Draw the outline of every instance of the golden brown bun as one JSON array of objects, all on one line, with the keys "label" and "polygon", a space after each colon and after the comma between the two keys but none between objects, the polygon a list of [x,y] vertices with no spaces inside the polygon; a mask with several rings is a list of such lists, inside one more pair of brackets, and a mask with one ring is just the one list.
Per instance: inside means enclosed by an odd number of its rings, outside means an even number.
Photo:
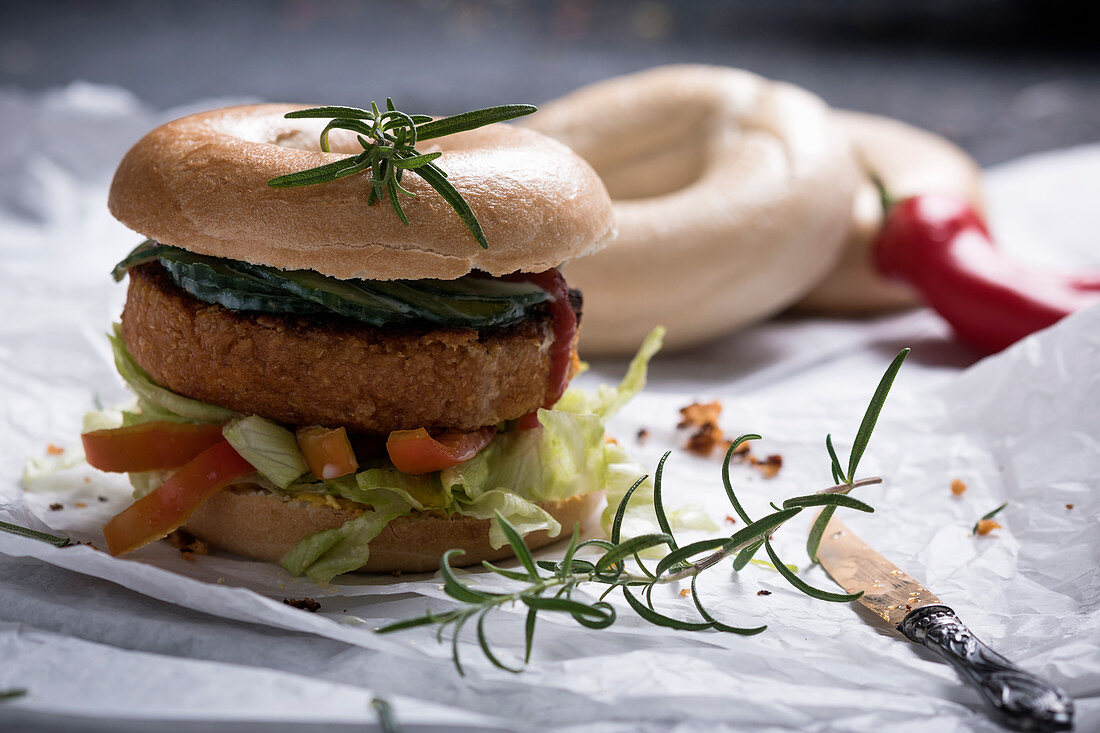
[{"label": "golden brown bun", "polygon": [[301,317],[240,312],[200,301],[175,285],[162,267],[156,263],[132,269],[126,305],[122,317],[122,336],[133,357],[157,383],[183,395],[293,425],[322,425],[384,435],[394,430],[425,428],[472,430],[520,417],[543,405],[549,397],[553,327],[549,314],[536,314],[510,326],[493,329],[379,329],[337,318]]},{"label": "golden brown bun", "polygon": [[855,314],[916,305],[919,297],[904,284],[887,280],[874,271],[871,255],[871,245],[881,226],[883,214],[879,193],[869,177],[873,173],[879,177],[892,195],[899,198],[928,193],[962,196],[982,210],[981,171],[976,162],[960,148],[944,138],[896,120],[862,113],[838,111],[833,114],[841,123],[851,139],[854,154],[863,173],[863,180],[853,202],[851,227],[843,257],[829,276],[796,305],[799,310],[841,314]]},{"label": "golden brown bun", "polygon": [[369,175],[356,175],[325,184],[285,189],[267,187],[268,179],[325,164],[363,150],[351,135],[332,135],[333,153],[321,153],[317,140],[325,120],[285,120],[283,115],[304,105],[266,104],[219,109],[182,118],[152,130],[127,153],[114,176],[108,202],[112,214],[127,226],[150,238],[200,253],[289,269],[311,269],[336,278],[390,279],[457,278],[476,268],[498,276],[516,271],[541,271],[600,248],[613,236],[612,210],[605,187],[591,167],[564,146],[529,130],[499,124],[426,142],[417,148],[422,152],[443,151],[439,164],[476,214],[486,234],[490,249],[482,250],[451,206],[416,174],[406,174],[401,184],[417,195],[401,199],[412,226],[404,225],[386,200],[368,207]]},{"label": "golden brown bun", "polygon": [[580,337],[583,354],[629,354],[656,323],[669,327],[665,346],[675,349],[701,343],[770,316],[798,299],[833,268],[844,245],[858,175],[847,142],[824,102],[807,91],[728,67],[686,65],[662,67],[593,84],[543,106],[523,123],[568,144],[595,167],[612,194],[619,237],[606,250],[570,263],[564,270],[571,283],[585,291],[585,326]]},{"label": "golden brown bun", "polygon": [[[305,536],[339,526],[358,515],[354,509],[338,509],[326,504],[280,497],[257,488],[244,486],[218,492],[200,507],[183,526],[188,532],[214,547],[250,558],[277,563]],[[449,549],[462,548],[466,553],[454,559],[454,564],[462,566],[512,557],[509,545],[493,550],[488,541],[490,521],[456,516],[450,517],[418,513],[391,521],[377,538],[370,543],[370,558],[360,572],[424,572],[438,570],[441,556]],[[597,492],[556,502],[538,503],[562,524],[563,532],[556,538],[550,538],[544,530],[529,534],[524,538],[530,549],[537,549],[569,535],[573,524],[584,524],[602,502],[603,493]]]}]

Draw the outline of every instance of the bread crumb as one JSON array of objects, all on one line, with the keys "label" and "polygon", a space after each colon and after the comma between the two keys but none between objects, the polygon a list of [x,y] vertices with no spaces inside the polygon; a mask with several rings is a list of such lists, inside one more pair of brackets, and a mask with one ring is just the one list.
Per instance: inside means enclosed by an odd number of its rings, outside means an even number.
[{"label": "bread crumb", "polygon": [[49,511],[58,511],[64,509],[64,505],[60,503],[54,502],[49,505]]},{"label": "bread crumb", "polygon": [[710,425],[717,427],[718,418],[723,406],[717,401],[709,403],[694,403],[680,409],[681,419],[677,426],[681,428],[694,426],[699,427]]},{"label": "bread crumb", "polygon": [[47,455],[54,456],[60,455],[64,452],[64,448],[51,443],[47,445],[46,451]]},{"label": "bread crumb", "polygon": [[960,496],[965,493],[968,487],[966,483],[960,479],[956,478],[951,481],[950,486],[951,491],[954,496]]},{"label": "bread crumb", "polygon": [[195,556],[200,555],[207,555],[209,552],[209,546],[203,541],[199,539],[182,529],[178,529],[166,537],[169,544],[179,550],[182,556],[187,560],[194,561]]},{"label": "bread crumb", "polygon": [[1072,503],[1068,503],[1064,505],[1067,510],[1071,510],[1074,509],[1074,504]]},{"label": "bread crumb", "polygon": [[686,450],[702,456],[709,456],[718,445],[722,443],[724,437],[723,432],[716,424],[708,424],[699,428],[699,430],[690,436],[684,446]]},{"label": "bread crumb", "polygon": [[757,592],[758,597],[759,596],[767,596],[772,594],[772,592],[767,590],[762,589]]},{"label": "bread crumb", "polygon": [[86,508],[87,506],[86,502],[81,502],[77,501],[79,502],[75,502],[74,506],[77,508]]},{"label": "bread crumb", "polygon": [[679,593],[680,597],[688,597],[690,594],[690,590],[685,588],[686,589],[681,589]]},{"label": "bread crumb", "polygon": [[1002,528],[1002,526],[994,520],[990,519],[981,519],[977,524],[975,533],[982,536],[990,534],[994,530]]},{"label": "bread crumb", "polygon": [[736,518],[732,516],[727,514],[725,517],[725,521],[728,523],[732,524],[736,524],[737,520]]},{"label": "bread crumb", "polygon": [[83,477],[83,481],[86,485],[91,483],[91,478],[87,476]]},{"label": "bread crumb", "polygon": [[103,496],[98,496],[97,499],[100,503],[105,503],[108,501],[107,497]]},{"label": "bread crumb", "polygon": [[650,434],[648,429],[642,428],[637,431],[636,437],[636,441],[640,444],[645,442],[648,438]]},{"label": "bread crumb", "polygon": [[289,606],[313,613],[316,613],[321,607],[319,602],[311,598],[296,599],[288,598],[284,598],[283,603]]},{"label": "bread crumb", "polygon": [[777,475],[783,464],[782,456],[778,454],[773,454],[760,461],[750,455],[749,459],[752,466],[761,472],[765,479],[769,479],[773,478]]}]

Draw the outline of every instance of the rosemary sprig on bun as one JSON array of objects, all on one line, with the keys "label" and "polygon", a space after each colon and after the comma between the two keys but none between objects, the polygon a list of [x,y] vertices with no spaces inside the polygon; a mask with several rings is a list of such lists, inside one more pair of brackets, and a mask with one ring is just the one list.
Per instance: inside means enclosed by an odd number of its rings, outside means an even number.
[{"label": "rosemary sprig on bun", "polygon": [[314,185],[369,171],[372,185],[367,204],[372,206],[387,195],[399,219],[406,225],[410,223],[400,203],[399,194],[416,196],[400,184],[404,171],[411,171],[421,177],[451,205],[483,249],[488,249],[488,242],[476,215],[461,194],[447,179],[447,174],[433,162],[442,156],[442,152],[419,153],[416,149],[417,142],[466,131],[530,114],[537,110],[535,106],[522,104],[504,105],[481,109],[439,119],[424,115],[410,115],[395,109],[392,99],[387,97],[385,110],[381,111],[372,100],[370,110],[351,107],[329,106],[298,110],[285,114],[287,119],[332,118],[319,135],[322,152],[331,152],[329,133],[336,128],[354,132],[364,152],[328,164],[273,178],[267,182],[270,187],[281,188]]}]

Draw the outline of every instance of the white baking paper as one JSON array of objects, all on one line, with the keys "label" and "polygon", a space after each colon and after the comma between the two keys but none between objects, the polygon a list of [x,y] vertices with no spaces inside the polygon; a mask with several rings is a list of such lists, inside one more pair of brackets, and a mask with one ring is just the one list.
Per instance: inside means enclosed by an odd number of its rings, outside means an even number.
[{"label": "white baking paper", "polygon": [[[531,665],[517,676],[485,663],[471,636],[460,643],[467,675],[460,678],[430,628],[379,637],[374,626],[451,605],[434,576],[350,577],[325,587],[288,576],[278,567],[213,554],[188,560],[162,542],[120,560],[86,545],[64,549],[0,532],[0,689],[27,688],[28,695],[0,703],[0,719],[24,726],[188,730],[215,722],[260,730],[330,724],[369,730],[371,697],[388,698],[408,730],[468,729],[601,731],[790,730],[994,730],[976,695],[934,656],[883,627],[857,605],[823,603],[797,593],[772,570],[754,565],[734,576],[725,565],[702,575],[699,588],[711,611],[727,624],[770,626],[757,637],[670,631],[642,622],[614,595],[619,621],[605,631],[586,630],[567,618],[541,615]],[[720,482],[720,459],[689,456],[675,427],[680,407],[696,400],[721,399],[726,432],[762,432],[757,454],[781,453],[783,469],[770,481],[746,466],[736,466],[732,476],[751,515],[763,515],[768,503],[830,485],[824,437],[830,431],[844,456],[880,373],[903,344],[914,347],[862,464],[861,475],[881,475],[885,484],[860,490],[876,514],[843,517],[862,537],[948,602],[975,632],[1007,657],[1065,687],[1077,699],[1079,731],[1100,729],[1100,310],[1093,308],[984,361],[954,343],[942,323],[926,310],[871,320],[780,319],[690,353],[657,357],[648,390],[613,423],[614,431],[651,471],[663,451],[674,450],[664,474],[668,504],[700,504],[726,534],[735,530]],[[155,113],[120,90],[80,84],[44,94],[0,92],[0,162],[0,497],[0,518],[103,545],[98,527],[129,500],[126,481],[76,465],[22,488],[25,462],[73,459],[84,411],[127,398],[111,366],[104,335],[125,294],[106,273],[139,238],[110,219],[104,206],[113,164],[142,132],[183,110]],[[1099,263],[1083,191],[1097,190],[1100,150],[1094,147],[1025,161],[989,175],[994,226],[1014,243],[1042,240],[1059,264]],[[808,568],[803,547],[808,517],[801,517],[775,534],[776,548],[814,586],[836,588],[819,568]],[[491,636],[500,655],[512,663],[522,655],[523,609],[505,609],[494,617]],[[1062,198],[1031,199],[1032,180],[1059,180],[1058,170],[1077,177]],[[1000,530],[982,538],[970,535],[975,519],[1007,500]],[[669,586],[656,595],[663,609],[691,617],[691,601]],[[617,379],[622,363],[595,363],[583,383]],[[318,599],[316,615],[290,608],[282,598]],[[960,498],[949,491],[956,477],[969,487]],[[50,444],[67,448],[60,457],[45,455]]]}]

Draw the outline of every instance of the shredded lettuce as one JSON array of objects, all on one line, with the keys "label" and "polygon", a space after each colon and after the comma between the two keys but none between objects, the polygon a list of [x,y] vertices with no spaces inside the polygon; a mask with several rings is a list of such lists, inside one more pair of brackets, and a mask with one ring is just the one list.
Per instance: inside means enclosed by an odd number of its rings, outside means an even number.
[{"label": "shredded lettuce", "polygon": [[294,434],[272,421],[256,416],[249,416],[232,420],[222,428],[223,435],[233,448],[265,478],[281,489],[286,489],[309,471]]},{"label": "shredded lettuce", "polygon": [[307,536],[282,559],[283,568],[294,575],[305,575],[316,582],[327,582],[336,576],[362,567],[369,558],[369,543],[379,535],[389,522],[398,517],[411,513],[412,509],[409,504],[391,492],[379,491],[363,498],[368,499],[371,507],[355,518],[334,529],[324,531]]}]

